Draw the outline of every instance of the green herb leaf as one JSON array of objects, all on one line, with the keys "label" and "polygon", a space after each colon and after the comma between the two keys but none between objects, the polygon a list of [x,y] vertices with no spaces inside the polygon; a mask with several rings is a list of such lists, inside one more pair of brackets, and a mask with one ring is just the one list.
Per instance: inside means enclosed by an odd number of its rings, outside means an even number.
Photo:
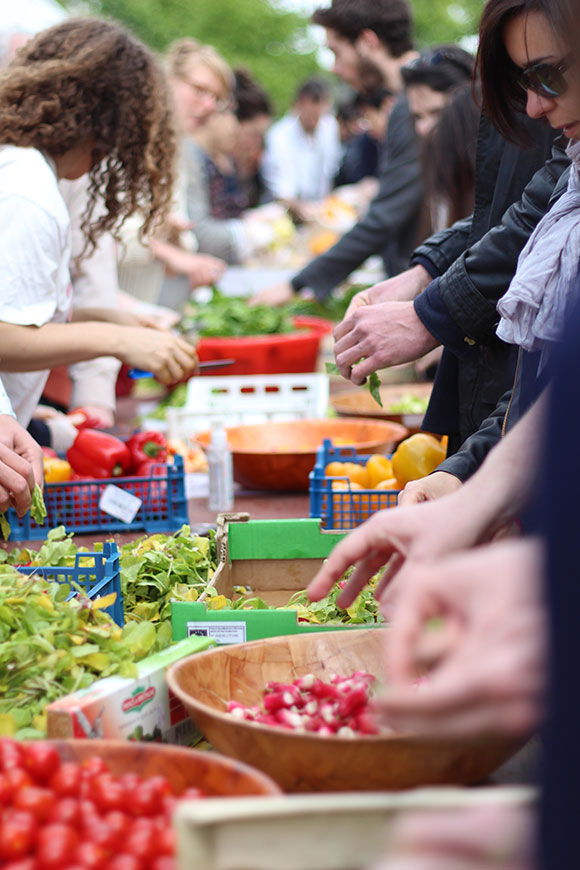
[{"label": "green herb leaf", "polygon": [[43,493],[39,485],[36,483],[32,495],[32,503],[30,511],[33,520],[39,525],[44,525],[47,515],[47,511],[44,500]]}]

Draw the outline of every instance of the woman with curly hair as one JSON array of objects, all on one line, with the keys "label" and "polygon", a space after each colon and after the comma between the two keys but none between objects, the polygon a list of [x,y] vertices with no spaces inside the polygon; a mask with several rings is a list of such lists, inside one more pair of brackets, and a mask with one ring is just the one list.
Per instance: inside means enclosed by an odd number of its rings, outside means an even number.
[{"label": "woman with curly hair", "polygon": [[71,294],[69,272],[71,237],[68,213],[57,185],[58,179],[75,179],[89,173],[89,199],[82,226],[86,239],[85,252],[90,251],[101,234],[110,231],[116,234],[123,221],[137,210],[144,216],[144,234],[164,218],[171,203],[175,146],[169,100],[163,76],[149,50],[119,26],[99,19],[72,19],[38,34],[17,55],[0,77],[0,374],[20,423],[27,424],[40,396],[50,368],[110,355],[130,365],[149,369],[164,383],[174,383],[193,373],[197,362],[194,349],[182,339],[160,330],[101,322],[93,310],[89,322],[77,309],[70,324]]}]

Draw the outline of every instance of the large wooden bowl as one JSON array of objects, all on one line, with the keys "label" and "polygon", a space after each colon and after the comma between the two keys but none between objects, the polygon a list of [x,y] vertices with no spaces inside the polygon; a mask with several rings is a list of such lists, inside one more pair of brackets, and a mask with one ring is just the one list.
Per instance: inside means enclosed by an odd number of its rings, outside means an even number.
[{"label": "large wooden bowl", "polygon": [[[330,420],[300,420],[288,422],[269,422],[256,425],[246,425],[227,428],[227,435],[233,458],[235,480],[248,489],[288,491],[308,491],[308,476],[315,464],[317,450],[326,438],[331,438],[335,446],[354,445],[359,453],[389,453],[409,432],[399,424],[373,420]],[[203,448],[209,446],[211,435],[208,431],[196,436]]]},{"label": "large wooden bowl", "polygon": [[433,383],[405,383],[380,387],[380,393],[383,406],[382,409],[365,388],[343,392],[331,397],[331,405],[341,417],[372,418],[387,420],[401,424],[411,431],[417,431],[421,426],[424,414],[418,414],[396,413],[391,411],[392,406],[397,405],[403,397],[411,395],[421,399],[429,399],[433,387]]},{"label": "large wooden bowl", "polygon": [[235,761],[216,754],[175,746],[107,740],[75,740],[50,741],[58,750],[62,760],[81,763],[88,758],[97,756],[105,760],[113,775],[136,773],[143,777],[162,775],[168,779],[177,795],[188,787],[198,787],[208,796],[233,797],[280,794],[280,789],[269,777],[239,761]]},{"label": "large wooden bowl", "polygon": [[181,700],[199,728],[216,749],[261,769],[288,791],[397,790],[436,784],[467,784],[481,781],[519,748],[515,741],[497,737],[442,739],[403,735],[378,735],[352,739],[303,734],[238,720],[226,713],[227,701],[234,700],[249,706],[259,703],[269,680],[289,682],[309,672],[327,680],[333,672],[348,676],[360,668],[382,678],[382,662],[388,629],[368,629],[290,636],[219,648],[183,660],[171,666],[167,677],[170,688]]}]

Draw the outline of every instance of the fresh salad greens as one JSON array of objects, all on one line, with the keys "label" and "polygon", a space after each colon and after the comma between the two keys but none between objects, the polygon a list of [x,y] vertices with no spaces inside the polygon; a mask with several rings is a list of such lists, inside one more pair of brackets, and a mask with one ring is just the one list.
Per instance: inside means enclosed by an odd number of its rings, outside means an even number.
[{"label": "fresh salad greens", "polygon": [[429,398],[421,398],[410,393],[404,395],[396,402],[390,405],[388,411],[392,413],[403,414],[423,414],[426,412],[429,402]]},{"label": "fresh salad greens", "polygon": [[364,290],[367,289],[367,285],[360,285],[351,285],[343,294],[335,293],[331,294],[323,301],[306,299],[298,296],[284,308],[291,315],[302,315],[317,316],[337,322],[342,321],[351,302],[355,295]]},{"label": "fresh salad greens", "polygon": [[218,594],[212,586],[206,590],[207,597],[205,601],[208,610],[218,610],[226,608],[236,610],[278,610],[295,609],[299,621],[323,625],[333,624],[356,625],[379,623],[384,621],[374,594],[382,572],[375,575],[367,586],[347,609],[338,608],[337,600],[353,569],[350,569],[334,587],[327,597],[318,602],[310,602],[305,591],[300,591],[294,594],[288,603],[282,607],[271,607],[259,597],[251,597],[251,592],[243,587],[235,588],[239,597],[232,600]]},{"label": "fresh salad greens", "polygon": [[167,415],[167,408],[172,407],[185,407],[187,399],[187,395],[188,387],[187,382],[179,385],[160,401],[156,408],[152,411],[147,413],[147,418],[159,420],[165,420]]},{"label": "fresh salad greens", "polygon": [[44,709],[47,704],[67,694],[88,686],[97,679],[114,674],[128,677],[138,675],[134,663],[140,657],[134,643],[127,642],[127,631],[120,629],[102,609],[112,604],[111,595],[94,602],[79,595],[66,602],[71,586],[19,574],[13,567],[4,564],[0,570],[0,735],[16,736],[22,739],[43,736],[45,729]]},{"label": "fresh salad greens", "polygon": [[237,297],[226,297],[214,288],[211,300],[204,304],[193,301],[186,303],[183,316],[177,328],[183,333],[193,332],[202,337],[230,337],[283,334],[295,331],[292,316],[282,308],[275,308],[263,305],[249,306],[247,300]]},{"label": "fresh salad greens", "polygon": [[32,495],[32,504],[30,510],[31,516],[37,525],[44,525],[47,515],[47,511],[44,500],[43,493],[39,485],[36,483]]},{"label": "fresh salad greens", "polygon": [[[120,568],[127,637],[134,644],[138,653],[152,654],[169,646],[172,641],[170,603],[172,599],[183,601],[196,601],[217,568],[217,549],[213,533],[210,537],[192,536],[190,526],[184,526],[173,535],[157,534],[143,537],[122,546],[120,550]],[[47,538],[38,552],[27,549],[14,549],[9,554],[0,549],[0,560],[13,565],[29,564],[33,566],[74,567],[76,554],[88,552],[86,548],[77,546],[64,527],[60,526],[48,532]],[[95,543],[94,551],[102,551],[102,543]]]},{"label": "fresh salad greens", "polygon": [[[381,382],[377,372],[373,372],[366,378],[366,385],[371,395],[381,408],[383,407],[380,392]],[[336,364],[326,362],[326,370],[327,374],[331,374],[340,375],[340,372]]]}]

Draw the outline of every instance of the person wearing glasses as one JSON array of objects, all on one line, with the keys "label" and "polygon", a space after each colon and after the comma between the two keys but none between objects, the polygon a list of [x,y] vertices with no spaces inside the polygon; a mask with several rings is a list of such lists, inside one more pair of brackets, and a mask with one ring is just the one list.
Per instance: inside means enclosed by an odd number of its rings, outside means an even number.
[{"label": "person wearing glasses", "polygon": [[[549,126],[541,114],[525,118],[525,92],[518,86],[516,90],[521,97],[512,103],[511,112],[519,131],[517,139],[504,137],[505,126],[498,128],[482,113],[478,137],[475,206],[473,216],[430,238],[412,253],[411,269],[356,296],[335,334],[335,356],[342,375],[360,385],[371,371],[418,359],[441,344],[444,348],[424,426],[430,431],[449,435],[449,458],[442,468],[449,473],[426,479],[423,490],[412,487],[402,500],[434,497],[436,485],[441,492],[453,490],[475,470],[501,428],[501,411],[495,421],[478,430],[513,384],[518,350],[497,338],[497,304],[513,277],[519,256],[537,224],[566,187],[569,164],[563,131]],[[493,94],[504,93],[513,82],[513,65],[507,56],[497,63]],[[526,0],[508,0],[502,5],[513,15],[527,7]],[[471,453],[454,456],[463,443],[477,432]],[[529,73],[539,90],[543,87],[532,64]],[[558,77],[561,58],[552,70]],[[484,60],[483,46],[480,50],[480,64]],[[483,45],[487,32],[482,28]]]},{"label": "person wearing glasses", "polygon": [[197,152],[191,142],[191,136],[216,113],[228,108],[232,100],[233,79],[229,66],[212,46],[203,45],[191,38],[182,38],[172,43],[166,52],[164,65],[171,93],[179,144],[176,185],[171,213],[165,224],[143,242],[140,234],[142,219],[138,214],[123,227],[123,244],[119,253],[119,282],[122,290],[143,301],[176,309],[188,298],[192,290],[219,280],[226,268],[224,260],[204,251],[193,229],[192,218],[188,213],[187,187],[191,177],[197,177]]}]

